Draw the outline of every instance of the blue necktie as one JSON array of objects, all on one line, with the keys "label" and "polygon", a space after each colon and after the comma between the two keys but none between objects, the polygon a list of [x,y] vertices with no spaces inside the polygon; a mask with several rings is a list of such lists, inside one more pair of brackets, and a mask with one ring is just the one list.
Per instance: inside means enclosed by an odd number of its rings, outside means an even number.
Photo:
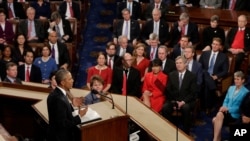
[{"label": "blue necktie", "polygon": [[208,68],[208,72],[211,76],[213,73],[214,66],[215,60],[215,53],[213,53],[210,63],[209,70]]}]

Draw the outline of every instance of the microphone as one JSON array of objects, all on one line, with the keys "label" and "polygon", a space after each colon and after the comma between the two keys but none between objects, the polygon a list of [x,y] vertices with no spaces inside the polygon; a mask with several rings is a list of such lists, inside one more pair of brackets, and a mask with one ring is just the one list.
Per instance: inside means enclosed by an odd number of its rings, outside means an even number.
[{"label": "microphone", "polygon": [[112,95],[110,94],[111,97],[109,97],[105,94],[108,94],[103,92],[98,92],[97,90],[93,89],[92,88],[91,93],[96,94],[97,94],[110,100],[111,100],[112,104],[112,109],[114,109],[114,103]]}]

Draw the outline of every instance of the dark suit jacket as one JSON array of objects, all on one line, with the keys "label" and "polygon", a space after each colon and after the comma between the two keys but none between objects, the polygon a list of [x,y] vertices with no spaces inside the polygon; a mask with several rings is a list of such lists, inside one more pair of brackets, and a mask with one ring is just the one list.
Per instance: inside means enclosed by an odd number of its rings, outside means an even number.
[{"label": "dark suit jacket", "polygon": [[[116,54],[113,56],[113,60],[114,64],[113,62],[113,68],[116,66],[120,66],[122,62],[121,61],[122,58],[120,57]],[[105,55],[106,61],[106,63],[104,64],[108,65],[108,61],[110,60],[107,60],[108,56],[107,58],[107,54]]]},{"label": "dark suit jacket", "polygon": [[[42,21],[40,21],[36,19],[35,18],[34,23],[36,35],[38,38],[39,42],[43,42],[45,37],[45,33],[44,29],[45,30],[41,22]],[[25,20],[21,20],[18,25],[18,33],[20,34],[24,34],[27,38],[28,30],[28,21],[26,18]]]},{"label": "dark suit jacket", "polygon": [[[42,81],[42,77],[40,68],[34,65],[32,65],[30,72],[30,82],[34,82],[41,83]],[[18,73],[17,77],[21,79],[23,81],[25,81],[25,74],[26,76],[25,72],[26,74],[25,69],[25,65],[20,65],[22,66],[18,66]]]},{"label": "dark suit jacket", "polygon": [[[155,7],[155,3],[152,3],[148,4],[148,5],[145,12],[145,16],[144,16],[146,20],[148,20],[152,19],[152,12]],[[166,16],[167,10],[167,5],[165,3],[161,2],[159,10],[160,8],[161,12],[161,19],[165,19],[166,18],[165,14]]]},{"label": "dark suit jacket", "polygon": [[224,29],[220,28],[221,27],[213,28],[210,26],[208,27],[203,30],[202,37],[203,37],[202,42],[203,42],[202,45],[202,50],[205,46],[209,46],[207,45],[211,46],[213,38],[215,37],[219,37],[222,41],[223,46],[225,42],[225,34]]},{"label": "dark suit jacket", "polygon": [[[128,72],[127,87],[127,94],[131,96],[141,97],[141,81],[140,72],[136,69],[132,67],[131,66],[129,73]],[[113,76],[111,88],[111,92],[113,93],[122,94],[123,78],[123,68],[121,67],[114,67],[113,72]]]},{"label": "dark suit jacket", "polygon": [[[137,20],[132,20],[131,18],[130,23],[130,40],[128,41],[134,41],[132,40],[136,39],[138,40],[140,36],[140,28],[139,24]],[[117,38],[121,35],[122,35],[122,32],[124,20],[119,20],[117,23],[116,27],[114,31],[114,36],[112,37]]]},{"label": "dark suit jacket", "polygon": [[[20,19],[25,19],[26,18],[26,14],[21,3],[17,2],[13,2],[13,7],[16,18],[17,17]],[[2,8],[5,10],[6,18],[9,19],[8,14],[8,5],[7,1],[4,1],[0,6]]]},{"label": "dark suit jacket", "polygon": [[[194,44],[199,42],[199,36],[198,27],[195,23],[189,22],[188,27],[187,34],[190,38],[190,40],[188,41],[190,41]],[[172,46],[178,43],[181,37],[181,31],[178,30],[178,22],[175,22],[173,27],[172,38],[171,44]]]},{"label": "dark suit jacket", "polygon": [[[65,42],[71,42],[73,39],[73,33],[71,29],[70,22],[68,20],[62,19],[61,18],[63,27],[64,35],[62,35],[62,37],[68,35],[69,35],[69,39]],[[51,30],[56,31],[56,28],[55,27]]]},{"label": "dark suit jacket", "polygon": [[59,67],[64,64],[67,63],[69,66],[71,63],[71,62],[68,49],[67,48],[66,44],[58,42],[57,43],[59,54],[59,62],[58,66],[59,64],[58,68]]},{"label": "dark suit jacket", "polygon": [[[249,12],[249,3],[250,5],[249,1],[245,0],[237,0],[235,5],[234,10],[241,11],[248,10]],[[230,4],[230,0],[223,0],[222,3],[222,9],[229,9],[230,7],[229,8]]]},{"label": "dark suit jacket", "polygon": [[[16,80],[15,84],[22,84],[21,80],[18,78],[16,78]],[[3,81],[3,82],[12,83],[11,80],[9,80],[6,76],[4,80]]]},{"label": "dark suit jacket", "polygon": [[75,141],[74,129],[75,131],[77,127],[76,125],[81,123],[81,120],[79,116],[78,115],[74,117],[73,117],[72,113],[73,109],[68,100],[68,99],[62,92],[59,88],[57,88],[52,92],[50,93],[47,99],[47,103],[49,122],[49,127],[48,132],[49,140],[47,141]]},{"label": "dark suit jacket", "polygon": [[167,59],[165,63],[165,65],[163,69],[163,73],[167,74],[168,76],[172,71],[176,70],[176,65],[174,61],[170,59]]},{"label": "dark suit jacket", "polygon": [[[169,27],[167,23],[163,20],[160,20],[159,27],[159,32],[158,30],[159,35],[158,35],[160,43],[160,44],[164,44],[166,42],[170,39],[169,31]],[[143,29],[142,34],[142,38],[144,41],[150,38],[149,37],[149,36],[152,32],[153,34],[154,28],[154,21],[152,20],[148,21],[147,21]]]},{"label": "dark suit jacket", "polygon": [[[72,7],[74,15],[74,17],[78,20],[80,20],[80,8],[79,4],[73,1],[72,2]],[[61,16],[62,16],[63,19],[65,19],[65,16],[67,8],[67,1],[66,3],[65,1],[61,3],[59,7],[59,11]]]},{"label": "dark suit jacket", "polygon": [[181,50],[180,43],[176,44],[173,48],[173,50],[171,54],[171,58],[174,60],[179,56],[181,55]]},{"label": "dark suit jacket", "polygon": [[[132,6],[133,4],[132,8],[132,12],[131,19],[132,19],[136,20],[141,18],[141,7],[140,3],[139,3],[135,1],[131,2],[133,3]],[[121,11],[125,8],[127,8],[127,1],[126,1],[119,3],[117,7],[117,18],[119,19],[123,19]]]},{"label": "dark suit jacket", "polygon": [[183,78],[182,83],[180,90],[179,89],[179,75],[178,71],[174,71],[169,74],[168,83],[166,89],[166,97],[167,101],[183,101],[186,103],[194,102],[194,101],[196,97],[197,82],[196,77],[193,73],[187,70],[186,70],[185,74]]},{"label": "dark suit jacket", "polygon": [[[225,45],[226,50],[230,48],[231,48],[231,46],[234,40],[236,34],[238,30],[238,28],[232,28],[229,32],[227,36],[226,44]],[[249,51],[250,49],[250,28],[245,27],[247,28],[245,28],[244,41],[244,45],[245,45],[244,49],[245,51]]]},{"label": "dark suit jacket", "polygon": [[[213,73],[213,75],[215,75],[219,78],[226,76],[228,74],[229,62],[227,55],[225,53],[219,52],[215,61]],[[207,73],[209,66],[209,62],[210,56],[212,51],[206,51],[204,52],[203,52],[199,60],[200,64],[201,63],[203,70],[204,74],[205,72]]]},{"label": "dark suit jacket", "polygon": [[[146,50],[146,58],[150,60],[151,46],[147,46],[145,52]],[[156,53],[155,54],[155,58],[158,58],[158,47],[160,46],[157,46]]]},{"label": "dark suit jacket", "polygon": [[[132,47],[128,45],[126,49],[126,53],[130,53],[132,56],[133,50],[133,48]],[[116,55],[120,56],[119,55],[121,47],[119,46],[117,47],[116,48]]]},{"label": "dark suit jacket", "polygon": [[195,74],[197,79],[197,85],[200,86],[201,86],[202,82],[203,77],[202,79],[203,74],[202,65],[198,62],[195,60],[193,60],[192,68],[191,72]]},{"label": "dark suit jacket", "polygon": [[6,21],[5,24],[5,29],[3,30],[1,26],[0,29],[0,38],[1,38],[5,39],[7,43],[11,44],[13,42],[14,34],[12,24],[10,22]]},{"label": "dark suit jacket", "polygon": [[5,68],[6,68],[4,63],[0,60],[0,77],[2,81],[3,81],[6,76],[6,72],[5,74],[6,70]]}]

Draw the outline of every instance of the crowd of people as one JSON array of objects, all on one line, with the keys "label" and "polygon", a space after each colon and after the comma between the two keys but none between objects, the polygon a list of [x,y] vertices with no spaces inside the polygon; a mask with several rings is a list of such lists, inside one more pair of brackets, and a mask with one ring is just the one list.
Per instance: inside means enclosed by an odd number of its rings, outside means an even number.
[{"label": "crowd of people", "polygon": [[[101,101],[100,96],[93,92],[102,93],[112,92],[117,94],[134,96],[140,99],[146,106],[163,115],[166,119],[173,121],[173,112],[178,111],[182,113],[183,129],[189,135],[191,124],[191,114],[196,104],[197,99],[201,100],[203,110],[208,111],[216,107],[216,96],[217,84],[220,79],[228,75],[230,65],[227,53],[233,53],[236,57],[234,71],[234,84],[229,88],[222,106],[213,121],[214,127],[214,141],[220,140],[220,131],[223,123],[235,122],[241,119],[243,123],[250,123],[249,106],[249,90],[244,86],[245,74],[240,69],[246,52],[250,50],[250,30],[247,26],[247,15],[240,15],[238,19],[238,27],[232,28],[226,37],[224,30],[219,27],[219,16],[215,15],[211,17],[210,26],[204,29],[202,39],[200,39],[197,24],[190,21],[188,13],[183,13],[179,16],[179,20],[174,23],[170,33],[165,16],[168,5],[192,7],[198,4],[192,1],[151,0],[143,14],[142,12],[139,1],[128,0],[117,5],[117,18],[122,19],[117,22],[113,32],[113,40],[107,43],[105,52],[98,52],[96,58],[96,64],[88,69],[87,88],[91,91],[82,104],[92,104]],[[21,3],[11,0],[0,4],[0,21],[1,29],[5,29],[0,34],[1,58],[0,65],[1,81],[20,84],[24,81],[48,84],[55,90],[48,97],[48,107],[50,126],[50,135],[56,135],[62,140],[72,139],[69,130],[74,130],[75,125],[80,124],[80,118],[86,113],[87,108],[79,111],[79,116],[72,117],[70,104],[67,99],[68,93],[73,84],[73,78],[68,69],[71,63],[65,42],[71,42],[73,37],[68,18],[80,19],[78,8],[71,10],[71,6],[77,8],[76,3],[69,0],[62,2],[58,11],[51,13],[47,10],[49,3],[42,0],[32,3],[26,11],[27,20],[16,8]],[[219,8],[227,4],[227,9],[238,10],[248,10],[242,2],[248,2],[239,0],[235,3],[224,4],[221,0],[201,0],[198,2],[202,8]],[[47,37],[48,42],[44,44],[38,57],[32,50],[28,43],[44,42]],[[6,19],[17,18],[21,19],[15,35],[12,26]],[[49,26],[45,31],[38,19],[47,19],[50,18]],[[195,56],[198,42],[202,52],[198,60]],[[145,19],[146,21],[143,31],[141,30],[138,19]],[[71,96],[72,104],[80,105],[78,99]],[[54,136],[50,136],[51,140],[55,140]]]}]

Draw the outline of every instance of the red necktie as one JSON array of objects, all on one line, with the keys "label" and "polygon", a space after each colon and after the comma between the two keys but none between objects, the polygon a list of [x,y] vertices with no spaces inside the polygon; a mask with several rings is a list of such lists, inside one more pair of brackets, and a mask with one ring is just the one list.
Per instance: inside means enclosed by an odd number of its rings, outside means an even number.
[{"label": "red necktie", "polygon": [[112,58],[110,57],[109,56],[108,67],[111,68],[111,64]]},{"label": "red necktie", "polygon": [[153,60],[154,59],[155,49],[157,48],[153,47],[153,50],[150,55],[150,60]]},{"label": "red necktie", "polygon": [[182,36],[185,35],[185,25],[183,25],[181,29],[181,34]]},{"label": "red necktie", "polygon": [[69,4],[69,8],[71,17],[74,17],[74,12],[73,11],[72,4],[71,3],[67,3]]},{"label": "red necktie", "polygon": [[28,35],[27,35],[29,39],[31,37],[32,29],[32,21],[29,21],[28,24]]},{"label": "red necktie", "polygon": [[13,18],[14,16],[12,11],[10,7],[10,3],[8,6],[8,13],[9,19]]},{"label": "red necktie", "polygon": [[123,82],[122,91],[122,95],[126,95],[127,93],[127,76],[125,70],[123,73]]},{"label": "red necktie", "polygon": [[156,4],[155,7],[156,8],[158,9],[159,8],[159,4]]},{"label": "red necktie", "polygon": [[232,3],[230,9],[233,10],[234,10],[236,2],[236,0],[232,0]]},{"label": "red necktie", "polygon": [[27,83],[28,82],[30,81],[30,74],[29,67],[27,67],[26,72],[26,76],[25,74],[26,77],[25,79]]}]

